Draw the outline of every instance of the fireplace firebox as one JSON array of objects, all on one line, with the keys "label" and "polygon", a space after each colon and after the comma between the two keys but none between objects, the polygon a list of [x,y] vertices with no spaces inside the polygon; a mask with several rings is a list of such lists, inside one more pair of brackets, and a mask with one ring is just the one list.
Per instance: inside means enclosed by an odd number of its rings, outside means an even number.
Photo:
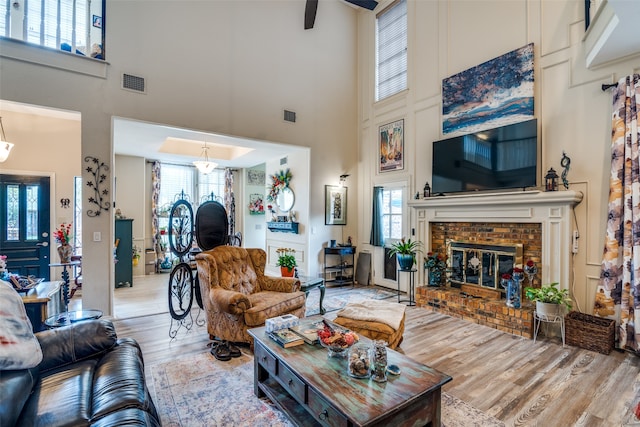
[{"label": "fireplace firebox", "polygon": [[523,259],[523,244],[503,245],[456,241],[447,241],[447,251],[450,275],[449,280],[452,287],[461,288],[464,284],[498,291],[504,296],[505,290],[501,284],[501,278],[503,274],[512,274],[514,267],[518,266],[522,267]]}]

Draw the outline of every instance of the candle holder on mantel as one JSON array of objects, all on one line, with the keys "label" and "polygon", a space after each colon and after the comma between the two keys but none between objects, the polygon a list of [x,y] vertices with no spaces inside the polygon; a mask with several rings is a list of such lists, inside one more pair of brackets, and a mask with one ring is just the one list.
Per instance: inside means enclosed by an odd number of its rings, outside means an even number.
[{"label": "candle holder on mantel", "polygon": [[556,172],[553,168],[550,168],[545,176],[545,191],[549,192],[550,191],[557,191],[558,189],[558,183],[557,181],[559,177]]}]

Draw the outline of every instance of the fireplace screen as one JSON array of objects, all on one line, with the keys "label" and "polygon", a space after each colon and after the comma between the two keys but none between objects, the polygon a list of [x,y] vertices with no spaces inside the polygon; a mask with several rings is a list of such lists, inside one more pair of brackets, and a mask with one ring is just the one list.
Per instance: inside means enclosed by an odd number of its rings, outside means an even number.
[{"label": "fireplace screen", "polygon": [[451,241],[448,246],[448,256],[450,264],[450,281],[453,287],[468,284],[500,291],[504,293],[505,289],[500,284],[501,275],[507,273],[512,274],[515,265],[522,265],[523,251],[523,244],[503,245],[482,244]]}]

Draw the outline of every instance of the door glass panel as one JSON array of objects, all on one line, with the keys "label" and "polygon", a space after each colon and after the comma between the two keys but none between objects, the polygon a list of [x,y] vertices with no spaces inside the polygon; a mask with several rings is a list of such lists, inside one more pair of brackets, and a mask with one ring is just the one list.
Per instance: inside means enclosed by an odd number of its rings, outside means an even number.
[{"label": "door glass panel", "polygon": [[8,241],[15,241],[19,240],[19,186],[17,185],[7,185],[7,202],[6,206],[7,212],[7,224],[6,235]]},{"label": "door glass panel", "polygon": [[39,186],[35,185],[28,185],[26,188],[26,206],[27,210],[26,215],[26,240],[39,240],[39,235],[38,225],[39,223],[38,211],[39,201]]}]

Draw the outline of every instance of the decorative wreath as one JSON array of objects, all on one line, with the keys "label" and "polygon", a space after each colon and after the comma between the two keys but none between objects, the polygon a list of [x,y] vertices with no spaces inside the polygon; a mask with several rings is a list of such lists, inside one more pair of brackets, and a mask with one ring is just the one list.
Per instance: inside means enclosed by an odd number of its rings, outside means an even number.
[{"label": "decorative wreath", "polygon": [[285,170],[281,170],[275,174],[271,175],[270,177],[272,181],[267,199],[270,202],[275,202],[276,199],[281,189],[289,187],[290,180],[292,179],[292,175],[289,168]]}]

